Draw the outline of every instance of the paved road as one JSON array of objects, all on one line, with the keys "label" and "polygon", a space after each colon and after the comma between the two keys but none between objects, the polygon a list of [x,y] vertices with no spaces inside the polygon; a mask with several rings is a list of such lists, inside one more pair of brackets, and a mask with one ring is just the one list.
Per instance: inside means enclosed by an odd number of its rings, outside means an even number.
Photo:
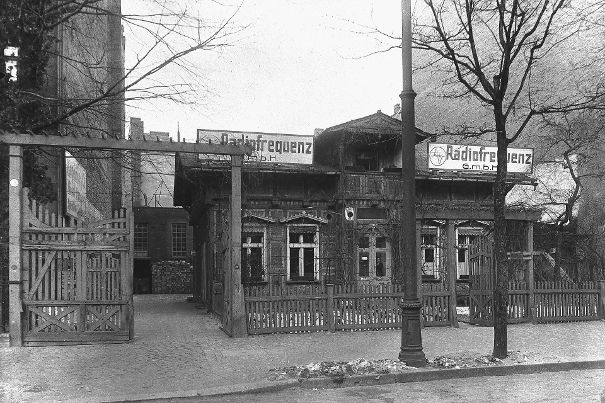
[{"label": "paved road", "polygon": [[[60,399],[79,399],[84,401],[107,400],[163,393],[178,393],[266,380],[270,368],[305,364],[322,361],[347,361],[359,358],[372,359],[396,358],[399,350],[401,334],[399,330],[356,332],[286,334],[230,339],[218,327],[219,323],[215,318],[185,301],[185,296],[153,296],[135,297],[135,340],[127,344],[115,344],[18,348],[0,347],[0,401],[44,401]],[[548,325],[515,325],[509,327],[509,349],[522,351],[530,356],[531,362],[554,362],[605,359],[605,321],[595,321]],[[448,354],[490,354],[492,347],[493,329],[464,325],[459,328],[424,328],[422,341],[428,358]]]},{"label": "paved road", "polygon": [[605,402],[605,370],[576,371],[493,377],[486,377],[386,385],[320,390],[298,389],[285,390],[277,393],[253,394],[207,399],[171,400],[175,402],[231,402],[235,403],[252,402],[303,402],[307,403],[318,402],[345,402],[349,403],[374,402],[504,402]]}]

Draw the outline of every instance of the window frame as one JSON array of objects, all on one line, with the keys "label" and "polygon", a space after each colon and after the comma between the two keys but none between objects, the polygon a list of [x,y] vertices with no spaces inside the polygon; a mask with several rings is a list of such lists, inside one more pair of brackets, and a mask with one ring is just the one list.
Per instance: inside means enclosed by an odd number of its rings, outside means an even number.
[{"label": "window frame", "polygon": [[[440,266],[440,247],[439,243],[441,228],[438,226],[425,226],[421,227],[420,236],[421,262],[422,274],[427,276],[431,276],[436,279],[441,279]],[[432,262],[426,261],[426,250],[432,250],[433,258]],[[425,242],[425,236],[434,236],[434,243],[429,243]]]},{"label": "window frame", "polygon": [[[171,258],[188,258],[188,251],[187,244],[188,240],[187,231],[187,223],[181,222],[171,222]],[[177,234],[174,228],[181,225],[184,230],[182,233],[183,235],[183,240],[184,250],[182,250],[182,254],[175,254],[175,241],[176,239],[175,234]]]},{"label": "window frame", "polygon": [[[392,260],[391,245],[390,238],[379,232],[371,231],[369,232],[362,233],[357,238],[356,271],[357,277],[361,280],[380,279],[378,280],[388,279],[390,275]],[[378,253],[384,253],[384,259],[383,263],[384,276],[378,276],[376,270],[376,261]],[[368,257],[368,276],[362,276],[361,271],[360,258],[362,253],[366,253]],[[368,237],[368,247],[364,248],[359,246],[359,241],[361,237]],[[385,242],[385,247],[377,247],[377,238],[384,238]]]},{"label": "window frame", "polygon": [[[267,255],[267,226],[258,226],[246,225],[242,228],[241,243],[242,243],[241,248],[242,252],[246,249],[250,249],[253,247],[259,247],[256,245],[260,245],[261,249],[261,264],[263,273],[261,279],[254,279],[250,278],[249,281],[251,283],[259,283],[266,282],[268,278]],[[246,243],[244,239],[244,233],[258,234],[262,234],[262,243]],[[244,270],[243,263],[245,262],[242,261],[242,274]]]},{"label": "window frame", "polygon": [[[286,280],[296,282],[314,282],[319,281],[319,260],[320,236],[319,225],[315,224],[290,224],[286,226]],[[312,232],[314,235],[314,242],[310,243],[300,242],[296,243],[290,242],[290,233],[296,233],[296,228],[310,228],[315,230]],[[314,272],[313,279],[304,278],[304,249],[308,249],[313,248],[313,270]],[[291,274],[291,248],[299,248],[299,258],[302,250],[302,263],[299,262],[298,273],[299,275],[293,278]],[[300,232],[302,234],[311,232]]]},{"label": "window frame", "polygon": [[[133,245],[134,251],[135,256],[143,256],[147,257],[149,254],[149,223],[134,223],[133,241]],[[138,239],[144,244],[144,248],[137,248],[138,243],[137,241]],[[145,238],[141,237],[141,232],[137,229],[144,228],[144,237]]]}]

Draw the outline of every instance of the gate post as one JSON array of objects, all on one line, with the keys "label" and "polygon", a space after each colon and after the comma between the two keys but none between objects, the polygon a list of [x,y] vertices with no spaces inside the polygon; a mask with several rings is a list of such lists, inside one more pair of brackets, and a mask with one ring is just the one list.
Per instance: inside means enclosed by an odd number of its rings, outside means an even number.
[{"label": "gate post", "polygon": [[535,302],[535,294],[534,271],[534,242],[533,244],[534,231],[533,222],[528,222],[527,233],[527,248],[530,255],[530,259],[528,261],[527,280],[528,288],[529,296],[528,294],[529,315],[532,323],[535,324],[537,323],[537,316]]},{"label": "gate post", "polygon": [[22,299],[21,248],[22,204],[23,154],[21,146],[10,145],[9,148],[9,340],[10,346],[22,346]]},{"label": "gate post", "polygon": [[600,280],[598,281],[599,287],[599,293],[598,310],[598,314],[601,318],[605,318],[605,280]]},{"label": "gate post", "polygon": [[231,155],[231,203],[230,226],[230,247],[227,271],[225,274],[225,298],[226,300],[224,316],[224,330],[232,337],[243,337],[247,336],[247,326],[242,283],[241,278],[241,205],[242,194],[241,191],[242,167],[242,156],[236,155]]},{"label": "gate post", "polygon": [[446,261],[449,285],[450,289],[449,304],[449,309],[450,325],[454,327],[459,327],[457,316],[456,284],[457,272],[457,261],[456,246],[457,242],[454,223],[452,219],[446,219]]}]

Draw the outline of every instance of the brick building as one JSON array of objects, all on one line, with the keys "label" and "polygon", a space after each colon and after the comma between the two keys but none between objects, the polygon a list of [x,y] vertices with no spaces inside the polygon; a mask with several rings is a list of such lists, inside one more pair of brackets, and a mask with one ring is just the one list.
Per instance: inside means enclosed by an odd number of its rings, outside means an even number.
[{"label": "brick building", "polygon": [[[193,240],[193,230],[189,223],[189,213],[182,208],[174,207],[172,191],[174,186],[174,154],[164,153],[136,152],[133,156],[133,168],[131,172],[133,191],[134,233],[134,254],[133,279],[134,293],[154,293],[158,294],[191,293],[191,280],[192,276],[191,255]],[[130,138],[134,140],[170,141],[170,133],[151,131],[145,134],[144,123],[141,119],[131,117],[130,122]]]}]

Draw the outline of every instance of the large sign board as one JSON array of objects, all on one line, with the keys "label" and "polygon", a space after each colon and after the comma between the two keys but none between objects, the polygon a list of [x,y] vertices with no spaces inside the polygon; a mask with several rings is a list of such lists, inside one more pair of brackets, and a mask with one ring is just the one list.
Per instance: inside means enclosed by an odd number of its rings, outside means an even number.
[{"label": "large sign board", "polygon": [[[435,143],[428,143],[428,169],[466,171],[495,172],[497,169],[497,147],[470,145],[462,145]],[[507,171],[511,173],[531,173],[533,164],[533,149],[524,149],[508,148],[507,155]]]},{"label": "large sign board", "polygon": [[[254,161],[262,163],[285,163],[312,164],[313,160],[313,150],[314,144],[312,135],[300,135],[273,133],[210,130],[198,129],[197,134],[197,138],[199,142],[209,142],[221,144],[230,144],[239,145],[243,144],[252,146],[254,151],[253,155],[244,157],[244,161]],[[230,160],[229,156],[209,154],[199,154],[199,160]]]}]

